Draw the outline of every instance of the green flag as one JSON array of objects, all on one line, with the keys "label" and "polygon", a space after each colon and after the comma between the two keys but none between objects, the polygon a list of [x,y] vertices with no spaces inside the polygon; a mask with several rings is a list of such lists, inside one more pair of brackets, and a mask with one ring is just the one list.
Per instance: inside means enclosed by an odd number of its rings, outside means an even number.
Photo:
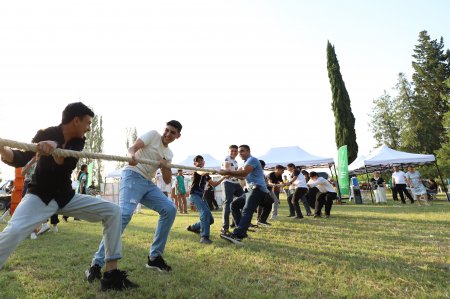
[{"label": "green flag", "polygon": [[349,195],[349,179],[348,166],[348,162],[347,145],[343,145],[345,146],[340,147],[338,151],[338,179],[341,195]]},{"label": "green flag", "polygon": [[90,162],[92,163],[89,163],[88,168],[88,174],[87,187],[91,186],[92,182],[93,174],[93,170],[94,162]]}]

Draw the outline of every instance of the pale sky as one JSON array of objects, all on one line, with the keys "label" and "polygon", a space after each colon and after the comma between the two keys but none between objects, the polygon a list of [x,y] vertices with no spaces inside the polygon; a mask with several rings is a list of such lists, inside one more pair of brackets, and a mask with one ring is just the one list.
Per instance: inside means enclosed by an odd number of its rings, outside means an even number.
[{"label": "pale sky", "polygon": [[[420,31],[427,30],[433,39],[444,38],[446,49],[450,47],[450,1],[406,1],[299,1],[272,0],[244,1],[167,1],[135,0],[37,1],[1,0],[0,8],[0,137],[29,143],[38,129],[60,124],[62,110],[67,104],[80,100],[94,109],[104,120],[105,153],[125,155],[126,127],[136,127],[139,135],[156,128],[160,133],[168,120],[177,119],[183,124],[182,137],[171,145],[176,163],[188,155],[208,153],[220,160],[226,155],[229,144],[249,144],[254,156],[262,155],[272,147],[297,145],[317,156],[334,157],[336,153],[330,85],[326,67],[326,40],[334,44],[356,121],[356,129],[359,154],[368,154],[375,144],[368,123],[373,100],[395,85],[399,71],[406,73],[408,78],[412,76],[411,57]],[[0,162],[1,177],[12,177],[12,168]]]}]

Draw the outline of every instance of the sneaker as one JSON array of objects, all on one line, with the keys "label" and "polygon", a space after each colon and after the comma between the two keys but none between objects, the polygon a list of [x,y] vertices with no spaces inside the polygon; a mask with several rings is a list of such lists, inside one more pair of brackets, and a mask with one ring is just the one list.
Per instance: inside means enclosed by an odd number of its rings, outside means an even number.
[{"label": "sneaker", "polygon": [[271,220],[275,220],[279,217],[277,215],[272,215]]},{"label": "sneaker", "polygon": [[291,214],[286,217],[292,217],[296,216]]},{"label": "sneaker", "polygon": [[169,265],[168,266],[162,257],[163,256],[157,256],[152,262],[148,256],[148,263],[146,264],[146,268],[156,270],[160,272],[170,272],[172,269]]},{"label": "sneaker", "polygon": [[190,225],[186,227],[186,230],[197,234],[200,234],[200,230],[196,230],[191,227],[191,225]]},{"label": "sneaker", "polygon": [[53,226],[53,231],[54,233],[58,233],[59,231],[58,226],[56,225]]},{"label": "sneaker", "polygon": [[139,285],[130,281],[127,277],[128,276],[126,272],[116,269],[104,273],[102,278],[101,281],[101,290],[104,291],[111,290],[115,290],[120,291],[126,289],[138,288],[140,286]]},{"label": "sneaker", "polygon": [[200,243],[207,244],[212,244],[212,241],[207,237],[203,237],[200,239]]},{"label": "sneaker", "polygon": [[225,228],[222,228],[221,230],[221,234],[229,234],[229,229]]},{"label": "sneaker", "polygon": [[243,240],[236,235],[234,234],[221,234],[220,236],[221,238],[226,240],[237,245],[243,245],[242,241]]},{"label": "sneaker", "polygon": [[321,215],[320,214],[316,214],[315,213],[314,218],[321,218]]},{"label": "sneaker", "polygon": [[101,267],[99,265],[95,264],[85,271],[85,274],[88,282],[91,283],[96,279],[99,279],[99,281],[102,277],[101,271]]},{"label": "sneaker", "polygon": [[32,232],[30,236],[30,239],[34,240],[37,239],[37,236],[35,232]]},{"label": "sneaker", "polygon": [[302,219],[305,217],[301,216],[297,216],[292,219]]},{"label": "sneaker", "polygon": [[37,234],[37,235],[41,235],[45,233],[50,230],[50,227],[48,223],[47,222],[45,223],[41,226],[41,228]]},{"label": "sneaker", "polygon": [[327,218],[330,218],[330,215],[329,214],[324,216]]}]

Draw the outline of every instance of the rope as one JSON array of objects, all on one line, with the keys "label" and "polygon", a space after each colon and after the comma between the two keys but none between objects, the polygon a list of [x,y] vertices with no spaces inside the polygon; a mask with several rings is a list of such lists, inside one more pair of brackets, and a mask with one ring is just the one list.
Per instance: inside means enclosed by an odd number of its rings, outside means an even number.
[{"label": "rope", "polygon": [[[83,152],[56,148],[52,154],[53,156],[62,157],[71,157],[79,159],[82,158],[96,159],[112,161],[130,162],[133,160],[129,157],[120,156],[112,155],[108,155],[99,153],[95,153],[83,151]],[[37,148],[36,144],[24,143],[12,140],[0,138],[0,146],[6,146],[27,151],[31,151],[36,152]],[[187,166],[168,163],[167,165],[169,168],[173,168],[196,171],[201,171],[207,173],[218,173],[219,171],[212,169],[204,168],[200,168],[192,166]],[[135,160],[139,163],[152,165],[154,166],[158,166],[160,165],[159,161],[152,160],[146,159],[136,158]]]}]

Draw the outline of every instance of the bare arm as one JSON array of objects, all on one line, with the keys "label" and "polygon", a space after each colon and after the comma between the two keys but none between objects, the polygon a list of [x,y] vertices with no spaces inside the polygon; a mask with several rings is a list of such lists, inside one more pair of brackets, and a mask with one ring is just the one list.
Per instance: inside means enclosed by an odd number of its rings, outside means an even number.
[{"label": "bare arm", "polygon": [[226,175],[239,178],[243,178],[253,171],[253,167],[249,165],[247,165],[242,169],[234,171],[230,170],[223,170],[219,172],[222,175]]},{"label": "bare arm", "polygon": [[208,180],[208,184],[209,184],[214,187],[218,186],[218,185],[226,178],[222,176],[218,181],[213,181],[212,179]]}]

